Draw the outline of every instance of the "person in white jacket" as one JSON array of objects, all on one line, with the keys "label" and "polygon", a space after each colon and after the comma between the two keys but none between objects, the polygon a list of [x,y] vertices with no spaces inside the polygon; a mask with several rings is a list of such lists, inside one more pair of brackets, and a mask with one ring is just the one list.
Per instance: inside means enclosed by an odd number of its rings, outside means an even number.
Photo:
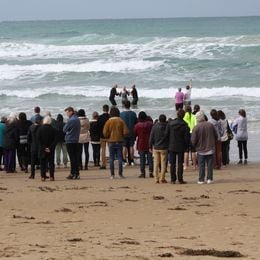
[{"label": "person in white jacket", "polygon": [[239,160],[238,164],[242,164],[243,162],[243,152],[244,154],[244,164],[247,164],[248,155],[247,144],[248,137],[247,124],[246,112],[244,109],[240,109],[238,113],[239,115],[240,116],[236,119],[234,121],[231,126],[234,133],[235,133],[235,137],[237,141],[239,150]]}]

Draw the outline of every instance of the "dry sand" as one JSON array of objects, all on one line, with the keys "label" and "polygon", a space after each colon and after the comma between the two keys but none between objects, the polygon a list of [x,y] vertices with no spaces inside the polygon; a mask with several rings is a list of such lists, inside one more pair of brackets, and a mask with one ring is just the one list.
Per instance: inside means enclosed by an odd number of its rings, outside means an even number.
[{"label": "dry sand", "polygon": [[[244,259],[260,259],[260,175],[259,164],[250,164],[246,166],[231,165],[224,169],[214,172],[215,183],[210,185],[196,185],[197,172],[190,170],[185,172],[186,185],[174,184],[155,184],[152,178],[138,179],[139,171],[138,166],[124,168],[125,179],[109,180],[109,170],[100,171],[90,167],[88,171],[81,171],[81,180],[65,180],[69,169],[57,169],[55,182],[41,182],[37,171],[36,180],[29,180],[27,174],[19,173],[10,176],[0,172],[0,219],[1,223],[0,236],[0,259],[89,259],[172,259],[216,259],[216,256],[208,256],[207,253],[228,255],[233,253],[224,251],[235,251],[244,255]],[[187,256],[189,253],[193,255],[201,253],[207,256]],[[193,251],[185,249],[201,250],[205,251]]]}]

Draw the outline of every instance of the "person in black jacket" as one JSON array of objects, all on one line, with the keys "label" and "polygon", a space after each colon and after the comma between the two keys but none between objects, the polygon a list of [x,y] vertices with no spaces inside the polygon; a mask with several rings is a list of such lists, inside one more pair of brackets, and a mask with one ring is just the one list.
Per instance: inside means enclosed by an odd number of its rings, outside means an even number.
[{"label": "person in black jacket", "polygon": [[30,126],[27,137],[28,144],[30,145],[31,159],[31,173],[29,177],[30,179],[34,179],[35,177],[35,166],[39,164],[39,144],[37,136],[37,133],[42,121],[41,117],[40,116],[36,116],[33,124]]},{"label": "person in black jacket", "polygon": [[103,104],[103,114],[99,116],[98,121],[100,133],[100,139],[101,157],[101,164],[100,169],[106,169],[106,151],[107,141],[103,134],[104,124],[105,126],[106,121],[110,118],[109,111],[109,107],[106,103],[104,106]]},{"label": "person in black jacket", "polygon": [[38,141],[39,141],[40,161],[41,177],[42,181],[45,181],[47,177],[46,175],[47,169],[47,164],[49,167],[50,177],[50,181],[54,181],[54,174],[55,168],[54,163],[55,151],[56,139],[57,131],[51,125],[51,121],[52,123],[51,117],[47,116],[43,118],[43,125],[39,127],[39,129],[37,133]]},{"label": "person in black jacket", "polygon": [[[157,183],[161,182],[162,183],[167,183],[165,176],[167,164],[168,148],[168,139],[164,137],[165,132],[167,127],[166,116],[162,113],[159,117],[159,122],[155,123],[152,129],[149,140],[149,147],[152,152],[153,152],[154,162],[154,172],[155,182]],[[158,175],[159,167],[161,170],[161,175],[159,180],[159,173]]]},{"label": "person in black jacket", "polygon": [[92,120],[90,122],[90,133],[91,141],[93,152],[93,156],[94,166],[100,166],[100,132],[99,128],[98,119],[99,116],[97,112],[93,112],[92,116]]},{"label": "person in black jacket", "polygon": [[56,151],[55,149],[56,155],[56,162],[58,167],[60,167],[61,159],[61,152],[62,150],[63,160],[63,164],[66,169],[68,161],[68,157],[67,150],[65,140],[65,133],[63,132],[63,128],[65,124],[64,121],[63,117],[60,113],[59,115],[58,113],[56,121],[57,133],[57,137],[56,142],[57,140],[56,147]]},{"label": "person in black jacket", "polygon": [[18,161],[22,172],[23,171],[26,173],[28,173],[28,167],[30,151],[29,150],[29,146],[27,140],[27,136],[29,129],[32,124],[33,123],[29,120],[27,120],[27,117],[25,113],[21,112],[19,115],[18,127],[19,137],[19,141],[17,149],[17,153]]},{"label": "person in black jacket", "polygon": [[[183,119],[185,114],[185,112],[182,108],[177,111],[177,118],[173,120],[169,120],[166,130],[166,134],[165,135],[169,140],[169,149],[171,169],[171,184],[175,184],[177,178],[180,184],[184,184],[186,183],[183,179],[183,170],[184,154],[188,146],[190,138],[189,128],[187,124]],[[177,177],[176,174],[176,161],[178,157],[178,164]]]},{"label": "person in black jacket", "polygon": [[111,87],[109,99],[111,103],[113,106],[117,106],[117,104],[115,100],[115,96],[120,94],[117,92],[117,87],[118,87],[116,83],[112,88]]}]

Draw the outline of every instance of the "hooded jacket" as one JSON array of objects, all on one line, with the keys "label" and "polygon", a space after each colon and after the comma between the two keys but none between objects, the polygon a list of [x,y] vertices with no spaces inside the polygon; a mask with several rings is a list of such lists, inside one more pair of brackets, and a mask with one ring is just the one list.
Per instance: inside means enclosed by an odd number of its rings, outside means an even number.
[{"label": "hooded jacket", "polygon": [[153,126],[153,122],[151,121],[141,121],[136,124],[134,128],[134,134],[137,139],[137,142],[136,147],[139,152],[142,151],[149,151],[149,139],[151,131]]},{"label": "hooded jacket", "polygon": [[153,127],[151,131],[149,142],[149,147],[150,149],[163,150],[168,150],[168,138],[165,138],[165,133],[167,125],[167,123],[165,122],[157,122]]},{"label": "hooded jacket", "polygon": [[166,128],[166,132],[165,136],[168,137],[169,141],[169,146],[168,150],[172,152],[185,152],[189,144],[190,136],[189,132],[190,132],[189,128],[187,124],[184,120],[180,119],[173,119],[175,120],[170,120]]}]

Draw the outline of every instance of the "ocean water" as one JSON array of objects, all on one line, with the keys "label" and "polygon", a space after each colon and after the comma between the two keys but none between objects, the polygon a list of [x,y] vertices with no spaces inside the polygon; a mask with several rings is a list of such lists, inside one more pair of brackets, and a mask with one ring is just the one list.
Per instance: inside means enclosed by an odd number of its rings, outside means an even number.
[{"label": "ocean water", "polygon": [[139,105],[137,111],[144,110],[155,119],[161,113],[165,113],[169,117],[174,117],[174,96],[178,87],[185,87],[189,80],[193,79],[192,104],[198,103],[208,113],[211,108],[222,109],[227,115],[228,119],[232,122],[240,108],[246,108],[249,124],[249,132],[260,134],[260,17],[239,17],[237,18],[187,18],[163,19],[107,20],[52,21],[0,22],[0,115],[8,115],[11,111],[26,112],[31,115],[33,106],[39,105],[44,110],[50,110],[54,116],[70,105],[79,108],[84,108],[89,116],[95,111],[101,112],[102,104],[109,103],[108,97],[111,86],[116,82],[121,87],[125,86],[129,89],[132,84],[136,84],[140,98]]}]

